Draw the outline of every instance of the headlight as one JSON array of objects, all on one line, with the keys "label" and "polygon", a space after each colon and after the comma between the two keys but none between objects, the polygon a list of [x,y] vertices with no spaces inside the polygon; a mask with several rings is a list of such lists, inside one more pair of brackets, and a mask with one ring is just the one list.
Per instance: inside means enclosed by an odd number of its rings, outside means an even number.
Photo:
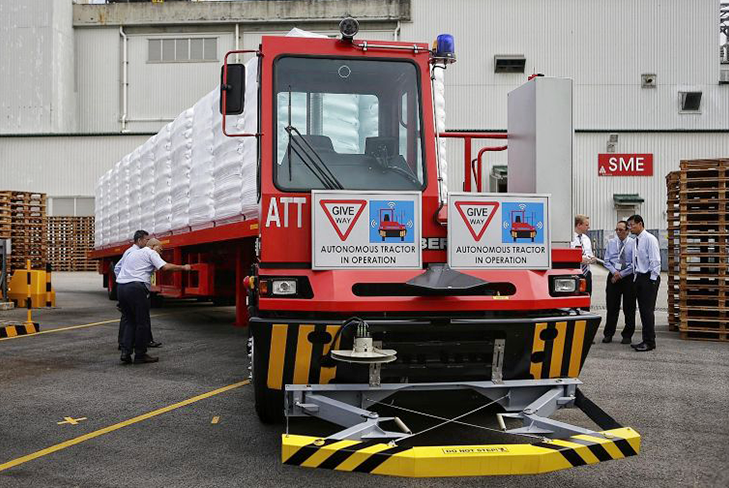
[{"label": "headlight", "polygon": [[577,291],[577,281],[573,276],[568,278],[556,278],[552,281],[553,293],[573,293]]},{"label": "headlight", "polygon": [[296,280],[292,280],[272,280],[272,285],[271,289],[272,295],[297,295],[297,284]]}]

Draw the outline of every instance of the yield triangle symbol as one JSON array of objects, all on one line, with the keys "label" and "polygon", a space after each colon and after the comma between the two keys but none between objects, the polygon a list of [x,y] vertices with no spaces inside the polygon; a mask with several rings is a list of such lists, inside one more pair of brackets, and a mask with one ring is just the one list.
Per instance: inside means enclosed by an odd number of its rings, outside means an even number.
[{"label": "yield triangle symbol", "polygon": [[363,211],[367,203],[367,200],[320,200],[320,204],[325,214],[328,218],[337,234],[343,242],[346,240]]},{"label": "yield triangle symbol", "polygon": [[476,242],[480,241],[486,229],[496,213],[499,206],[499,202],[467,201],[460,201],[455,203],[455,207],[462,218],[471,234]]}]

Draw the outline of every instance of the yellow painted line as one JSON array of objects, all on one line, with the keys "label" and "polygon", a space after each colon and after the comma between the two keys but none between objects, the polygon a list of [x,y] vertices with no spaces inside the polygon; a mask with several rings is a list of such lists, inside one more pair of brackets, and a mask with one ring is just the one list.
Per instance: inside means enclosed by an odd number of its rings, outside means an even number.
[{"label": "yellow painted line", "polygon": [[[12,337],[0,338],[0,341],[4,341],[13,339],[17,339],[25,337],[30,337],[57,332],[86,328],[102,325],[113,323],[119,323],[120,317],[115,319],[112,319],[98,322],[76,325],[43,330],[32,334],[20,335],[14,336]],[[159,317],[173,314],[174,312],[164,313],[151,315],[151,318]]]},{"label": "yellow painted line", "polygon": [[211,424],[217,424],[219,423],[220,417],[218,416],[214,416],[212,419]]},{"label": "yellow painted line", "polygon": [[78,421],[87,420],[87,418],[85,417],[77,418],[75,419],[71,417],[64,417],[64,421],[57,422],[58,425],[67,424],[76,425],[80,422]]},{"label": "yellow painted line", "polygon": [[578,377],[581,365],[583,345],[584,345],[586,326],[586,321],[580,321],[574,322],[574,329],[571,354],[568,372],[568,377],[574,378]]},{"label": "yellow painted line", "polygon": [[7,462],[0,465],[0,472],[78,444],[117,430],[188,405],[196,402],[239,387],[249,384],[249,380],[244,380],[185,400],[138,416],[81,436],[74,438],[27,455]]},{"label": "yellow painted line", "polygon": [[549,375],[550,378],[559,378],[561,375],[561,370],[566,336],[567,322],[557,322],[555,325],[557,331],[557,335],[553,341],[551,362],[550,366]]}]

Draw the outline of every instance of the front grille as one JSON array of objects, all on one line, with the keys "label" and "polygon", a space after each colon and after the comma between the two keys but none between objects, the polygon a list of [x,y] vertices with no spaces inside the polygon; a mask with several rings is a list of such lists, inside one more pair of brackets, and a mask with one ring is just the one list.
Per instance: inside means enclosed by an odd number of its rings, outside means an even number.
[{"label": "front grille", "polygon": [[504,282],[493,282],[469,289],[454,289],[428,290],[423,288],[411,286],[405,283],[357,283],[352,286],[352,291],[355,296],[369,297],[370,296],[498,296],[508,296],[516,294],[516,288],[512,283]]},{"label": "front grille", "polygon": [[370,326],[373,340],[382,342],[382,348],[397,350],[397,361],[383,365],[381,373],[383,382],[406,382],[487,380],[491,379],[491,370],[495,336],[494,332],[483,330],[468,330],[455,327],[422,326],[412,330],[408,327],[399,327],[387,330],[381,329],[377,326]]}]

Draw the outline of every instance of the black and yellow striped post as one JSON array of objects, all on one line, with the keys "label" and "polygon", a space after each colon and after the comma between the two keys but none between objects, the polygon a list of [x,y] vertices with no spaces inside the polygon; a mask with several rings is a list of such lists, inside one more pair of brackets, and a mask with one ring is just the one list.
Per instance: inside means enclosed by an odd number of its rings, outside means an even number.
[{"label": "black and yellow striped post", "polygon": [[52,290],[52,283],[51,279],[52,267],[50,263],[47,263],[46,266],[46,298],[45,307],[49,308],[53,307]]},{"label": "black and yellow striped post", "polygon": [[27,296],[26,301],[27,315],[26,322],[22,325],[24,325],[27,332],[25,333],[33,333],[37,332],[37,324],[33,322],[32,317],[32,297],[31,293],[32,287],[32,276],[31,263],[30,259],[26,259],[26,270]]},{"label": "black and yellow striped post", "polygon": [[32,322],[32,311],[31,313],[32,305],[32,296],[31,292],[32,288],[32,282],[31,263],[30,259],[26,259],[26,273],[27,295],[26,302],[27,314],[27,318],[26,323]]}]

